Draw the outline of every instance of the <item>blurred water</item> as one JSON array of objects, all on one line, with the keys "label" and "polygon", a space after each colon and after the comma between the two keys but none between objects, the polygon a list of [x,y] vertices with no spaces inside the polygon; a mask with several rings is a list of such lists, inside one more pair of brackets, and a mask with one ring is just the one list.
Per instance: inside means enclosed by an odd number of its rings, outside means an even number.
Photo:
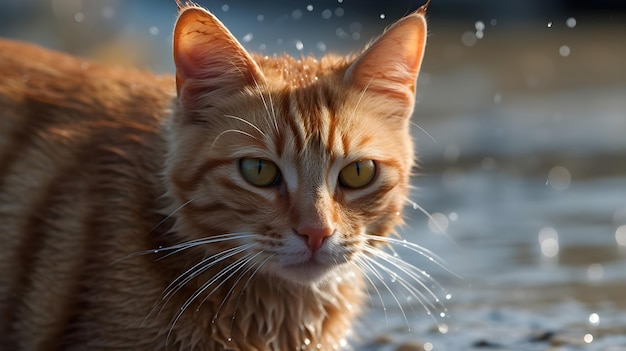
[{"label": "blurred water", "polygon": [[[524,7],[523,13],[534,13],[536,18],[521,20],[510,13],[504,19],[480,6],[468,19],[459,14],[454,22],[438,17],[436,1],[431,7],[429,47],[419,82],[414,132],[421,166],[411,198],[430,213],[431,218],[409,204],[403,237],[435,252],[461,279],[401,246],[397,251],[405,260],[429,271],[446,290],[434,289],[447,308],[444,318],[434,309],[432,317],[391,278],[371,289],[371,307],[357,329],[363,337],[353,342],[357,350],[626,350],[626,163],[626,28],[623,13],[610,11],[589,16],[568,14],[542,15],[541,8]],[[170,33],[175,17],[173,1],[140,2],[102,1],[28,1],[8,1],[0,5],[4,25],[0,27],[0,35],[25,39],[108,62],[138,65],[162,72],[171,72]],[[269,53],[285,51],[295,55],[357,49],[411,6],[394,2],[367,12],[349,0],[285,4],[274,7],[236,3],[206,3],[248,48]]]}]

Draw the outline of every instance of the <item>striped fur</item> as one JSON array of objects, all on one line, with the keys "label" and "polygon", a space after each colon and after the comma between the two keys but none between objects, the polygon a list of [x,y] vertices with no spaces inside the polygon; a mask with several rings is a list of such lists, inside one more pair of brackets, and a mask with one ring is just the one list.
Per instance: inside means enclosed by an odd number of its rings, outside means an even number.
[{"label": "striped fur", "polygon": [[[212,14],[192,5],[184,5],[174,33],[177,77],[161,77],[137,70],[107,67],[25,44],[0,40],[0,313],[0,350],[255,350],[336,349],[342,346],[361,302],[363,289],[362,269],[352,262],[370,244],[364,235],[387,236],[400,222],[414,156],[408,121],[413,109],[414,84],[422,57],[425,38],[424,8],[398,22],[361,54],[353,57],[293,58],[249,55]],[[258,187],[246,182],[237,168],[241,158],[264,158],[277,164],[283,179],[276,187]],[[339,172],[351,162],[374,159],[378,171],[372,183],[361,189],[344,188],[338,181]],[[333,231],[317,251],[308,248],[297,227],[331,227]],[[393,57],[383,54],[393,48]]]}]

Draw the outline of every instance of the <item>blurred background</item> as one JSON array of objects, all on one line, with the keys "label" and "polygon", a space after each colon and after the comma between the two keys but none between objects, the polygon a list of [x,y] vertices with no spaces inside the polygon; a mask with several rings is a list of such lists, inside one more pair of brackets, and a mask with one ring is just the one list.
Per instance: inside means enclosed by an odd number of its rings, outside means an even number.
[{"label": "blurred background", "polygon": [[[459,278],[409,250],[396,249],[405,260],[426,269],[444,288],[428,285],[445,304],[446,310],[432,310],[430,315],[392,276],[375,284],[383,299],[372,289],[371,307],[359,325],[353,345],[356,350],[626,350],[626,2],[614,0],[562,1],[433,0],[429,10],[429,43],[418,86],[414,134],[420,159],[419,176],[414,179],[415,191],[406,210],[408,223],[401,236],[435,252]],[[136,66],[162,73],[172,73],[171,33],[176,16],[175,0],[1,0],[0,5],[0,36],[28,41],[111,64]],[[248,49],[269,54],[285,52],[295,56],[356,51],[394,21],[423,4],[415,1],[300,0],[294,1],[218,1],[197,1],[215,13]]]}]

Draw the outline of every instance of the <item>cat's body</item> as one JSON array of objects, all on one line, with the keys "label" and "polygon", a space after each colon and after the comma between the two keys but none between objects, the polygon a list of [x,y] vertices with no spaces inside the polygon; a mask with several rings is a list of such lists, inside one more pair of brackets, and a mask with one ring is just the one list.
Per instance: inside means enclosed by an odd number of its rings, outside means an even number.
[{"label": "cat's body", "polygon": [[[424,9],[407,17],[362,55],[352,59],[328,56],[320,60],[249,56],[211,14],[190,5],[182,10],[175,33],[176,79],[128,69],[107,67],[24,44],[0,40],[0,303],[0,350],[225,350],[339,349],[362,302],[364,256],[374,250],[374,236],[385,236],[399,223],[414,157],[407,122],[413,107],[413,91],[425,40]],[[378,56],[394,55],[388,68]],[[380,63],[390,76],[378,80]]]}]

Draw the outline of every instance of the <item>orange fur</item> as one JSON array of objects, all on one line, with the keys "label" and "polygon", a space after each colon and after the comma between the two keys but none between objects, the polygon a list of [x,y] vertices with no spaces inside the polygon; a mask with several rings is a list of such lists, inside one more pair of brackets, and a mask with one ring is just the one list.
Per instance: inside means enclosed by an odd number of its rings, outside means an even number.
[{"label": "orange fur", "polygon": [[[15,350],[175,350],[254,350],[337,349],[343,345],[353,319],[359,314],[364,285],[361,269],[352,261],[364,254],[365,235],[386,236],[400,222],[414,156],[408,125],[413,106],[414,86],[425,44],[424,8],[398,22],[361,54],[354,57],[270,58],[247,53],[216,18],[199,7],[183,5],[174,34],[175,79],[131,69],[108,67],[21,43],[0,40],[0,310],[0,349]],[[279,184],[261,188],[248,183],[238,171],[241,158],[259,158],[275,163],[282,172]],[[377,168],[375,178],[364,188],[352,189],[342,186],[337,177],[344,167],[360,160],[373,160]],[[307,248],[305,237],[328,228],[320,248]]]}]

